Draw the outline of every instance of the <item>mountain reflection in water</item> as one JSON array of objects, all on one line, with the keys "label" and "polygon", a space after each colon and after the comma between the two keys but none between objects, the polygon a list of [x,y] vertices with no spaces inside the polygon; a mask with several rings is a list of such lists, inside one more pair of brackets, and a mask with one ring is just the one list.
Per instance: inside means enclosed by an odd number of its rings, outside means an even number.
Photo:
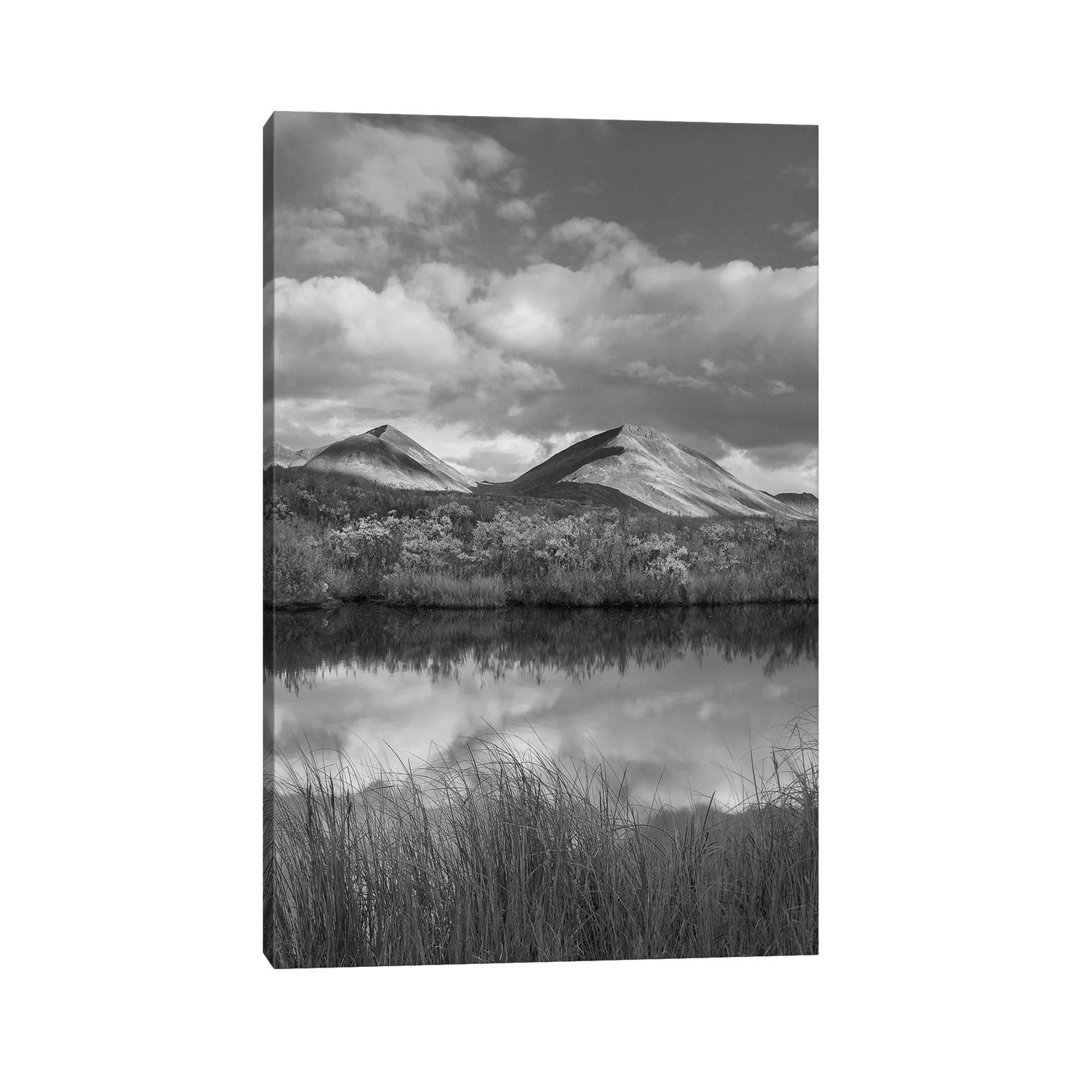
[{"label": "mountain reflection in water", "polygon": [[634,790],[645,800],[659,783],[670,802],[687,802],[687,792],[712,793],[730,803],[736,794],[729,773],[747,772],[750,749],[782,740],[793,718],[817,706],[817,610],[815,605],[758,605],[720,608],[564,609],[514,608],[486,612],[402,609],[376,605],[349,605],[335,610],[267,615],[264,642],[268,732],[279,755],[299,746],[344,753],[352,759],[385,766],[433,757],[440,750],[493,730],[542,742],[551,751],[585,760],[603,756],[613,767],[626,769]]}]

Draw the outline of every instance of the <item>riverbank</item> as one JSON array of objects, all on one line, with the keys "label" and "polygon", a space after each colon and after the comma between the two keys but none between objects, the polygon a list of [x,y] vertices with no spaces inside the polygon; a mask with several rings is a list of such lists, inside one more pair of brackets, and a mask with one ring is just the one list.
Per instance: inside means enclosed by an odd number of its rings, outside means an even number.
[{"label": "riverbank", "polygon": [[756,588],[743,589],[742,582],[711,578],[689,579],[684,588],[658,589],[654,581],[632,582],[566,578],[539,586],[530,583],[485,579],[456,578],[445,574],[411,575],[387,579],[385,592],[336,595],[327,588],[289,599],[266,598],[265,608],[286,613],[332,609],[348,604],[376,604],[400,608],[475,611],[515,608],[577,608],[632,609],[653,607],[684,608],[737,605],[817,603],[817,597],[782,587],[771,590]]},{"label": "riverbank", "polygon": [[539,752],[501,737],[476,739],[422,768],[362,776],[349,764],[278,758],[267,789],[266,954],[277,967],[302,967],[811,954],[817,952],[817,744],[796,726],[786,746],[774,750],[744,783],[746,798],[735,809],[721,810],[711,800],[682,811],[661,804],[633,805],[623,774]]},{"label": "riverbank", "polygon": [[817,523],[748,519],[688,519],[602,509],[568,511],[557,505],[525,508],[448,500],[363,516],[304,515],[281,505],[272,506],[266,518],[265,595],[268,606],[294,610],[360,600],[419,607],[484,609],[520,605],[580,607],[661,605],[680,606],[775,602],[812,602],[817,600]]}]

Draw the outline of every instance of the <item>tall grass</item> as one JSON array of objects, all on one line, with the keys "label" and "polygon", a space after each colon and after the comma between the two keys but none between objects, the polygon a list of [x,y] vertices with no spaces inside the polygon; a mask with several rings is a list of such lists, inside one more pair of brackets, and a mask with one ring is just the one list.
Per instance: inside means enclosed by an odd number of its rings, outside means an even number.
[{"label": "tall grass", "polygon": [[506,604],[507,591],[501,578],[496,575],[457,576],[444,572],[403,571],[387,575],[383,583],[388,602],[415,606],[476,609],[501,607]]},{"label": "tall grass", "polygon": [[268,790],[266,942],[274,966],[297,967],[801,954],[817,952],[817,769],[815,745],[800,735],[787,749],[774,751],[746,780],[746,800],[734,810],[722,810],[709,801],[681,811],[661,804],[634,805],[625,779],[603,764],[573,763],[501,737],[470,742],[465,750],[417,769],[365,776],[346,762],[327,763],[310,753],[291,763],[279,759]]}]

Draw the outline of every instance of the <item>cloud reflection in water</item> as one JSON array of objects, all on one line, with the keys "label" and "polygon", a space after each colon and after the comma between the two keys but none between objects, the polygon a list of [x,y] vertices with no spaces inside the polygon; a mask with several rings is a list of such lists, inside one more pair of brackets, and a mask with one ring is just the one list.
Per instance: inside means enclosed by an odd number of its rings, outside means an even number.
[{"label": "cloud reflection in water", "polygon": [[497,612],[415,611],[365,605],[324,612],[275,615],[267,619],[266,677],[274,680],[274,732],[279,753],[301,746],[343,752],[356,762],[395,765],[395,753],[408,762],[423,760],[472,736],[494,730],[521,736],[566,756],[591,760],[601,755],[617,770],[626,769],[634,797],[648,800],[655,789],[676,806],[713,793],[727,804],[738,794],[729,772],[748,772],[750,748],[779,742],[795,716],[817,705],[817,611],[813,605],[769,605],[711,609],[556,610],[513,609]]}]

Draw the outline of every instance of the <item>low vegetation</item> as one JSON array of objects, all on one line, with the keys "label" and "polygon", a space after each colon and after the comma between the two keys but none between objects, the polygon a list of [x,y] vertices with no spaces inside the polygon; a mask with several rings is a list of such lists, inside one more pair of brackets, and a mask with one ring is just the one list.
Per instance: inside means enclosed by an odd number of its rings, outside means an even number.
[{"label": "low vegetation", "polygon": [[278,967],[297,967],[815,954],[818,942],[818,782],[816,744],[797,726],[789,744],[766,755],[745,781],[745,800],[735,809],[722,810],[709,801],[685,809],[632,803],[625,775],[616,775],[606,765],[574,763],[502,737],[475,739],[424,768],[365,775],[346,762],[278,758],[267,786],[266,953]]},{"label": "low vegetation", "polygon": [[583,508],[582,503],[483,495],[375,492],[336,477],[289,476],[285,470],[269,470],[265,504],[266,531],[265,586],[268,602],[278,606],[314,605],[361,598],[418,606],[491,608],[511,604],[582,606],[657,604],[712,604],[773,601],[814,601],[817,596],[817,523],[758,519],[674,518],[650,511]]}]

